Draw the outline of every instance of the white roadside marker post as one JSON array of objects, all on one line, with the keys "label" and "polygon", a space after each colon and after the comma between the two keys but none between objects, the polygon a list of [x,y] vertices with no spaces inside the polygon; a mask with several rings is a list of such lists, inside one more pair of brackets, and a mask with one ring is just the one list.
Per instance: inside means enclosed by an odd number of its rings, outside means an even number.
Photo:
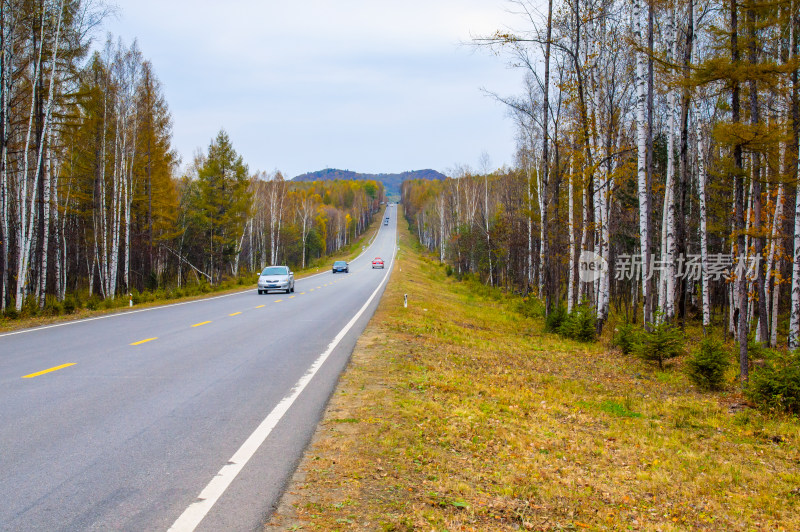
[{"label": "white roadside marker post", "polygon": [[406,294],[404,294],[404,308],[407,308],[408,299],[408,295]]},{"label": "white roadside marker post", "polygon": [[132,307],[133,305],[132,297],[132,293],[129,293],[129,307]]}]

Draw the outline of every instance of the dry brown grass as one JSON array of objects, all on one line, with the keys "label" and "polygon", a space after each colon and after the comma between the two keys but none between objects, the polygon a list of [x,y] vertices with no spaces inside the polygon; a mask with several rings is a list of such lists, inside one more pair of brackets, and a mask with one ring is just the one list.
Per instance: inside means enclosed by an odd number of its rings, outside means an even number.
[{"label": "dry brown grass", "polygon": [[[749,409],[731,414],[728,404],[739,401],[736,393],[708,394],[698,392],[676,367],[663,372],[598,345],[577,344],[543,332],[540,319],[525,318],[515,311],[517,301],[475,284],[455,281],[438,265],[412,251],[411,236],[401,228],[402,249],[382,302],[358,346],[287,494],[266,530],[630,530],[800,530],[800,451],[800,426],[796,419],[770,417]],[[409,309],[402,306],[402,294],[409,293]]]}]

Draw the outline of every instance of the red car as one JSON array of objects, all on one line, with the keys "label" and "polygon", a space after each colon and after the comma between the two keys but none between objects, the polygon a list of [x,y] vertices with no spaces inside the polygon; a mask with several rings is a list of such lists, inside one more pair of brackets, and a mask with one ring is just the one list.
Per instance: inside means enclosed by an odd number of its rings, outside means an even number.
[{"label": "red car", "polygon": [[372,268],[379,268],[383,269],[384,267],[384,262],[380,257],[376,257],[372,262]]}]

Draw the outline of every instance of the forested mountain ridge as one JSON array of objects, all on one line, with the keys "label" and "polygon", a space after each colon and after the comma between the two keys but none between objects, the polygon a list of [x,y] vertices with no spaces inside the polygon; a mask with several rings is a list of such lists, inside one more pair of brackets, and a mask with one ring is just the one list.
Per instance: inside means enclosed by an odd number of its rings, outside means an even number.
[{"label": "forested mountain ridge", "polygon": [[388,194],[399,196],[402,183],[408,180],[418,179],[431,180],[443,180],[447,176],[435,170],[428,169],[409,171],[398,173],[384,173],[376,174],[360,173],[349,170],[344,170],[329,168],[299,175],[293,178],[294,182],[303,181],[334,180],[373,180],[382,182]]}]

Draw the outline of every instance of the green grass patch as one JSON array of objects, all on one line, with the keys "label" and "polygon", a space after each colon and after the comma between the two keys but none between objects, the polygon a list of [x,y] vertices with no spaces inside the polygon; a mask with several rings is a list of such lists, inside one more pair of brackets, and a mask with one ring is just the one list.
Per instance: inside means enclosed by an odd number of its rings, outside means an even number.
[{"label": "green grass patch", "polygon": [[612,400],[607,400],[598,404],[582,401],[577,401],[576,404],[583,407],[595,409],[619,417],[640,418],[644,416],[640,413],[630,410],[624,405]]}]

